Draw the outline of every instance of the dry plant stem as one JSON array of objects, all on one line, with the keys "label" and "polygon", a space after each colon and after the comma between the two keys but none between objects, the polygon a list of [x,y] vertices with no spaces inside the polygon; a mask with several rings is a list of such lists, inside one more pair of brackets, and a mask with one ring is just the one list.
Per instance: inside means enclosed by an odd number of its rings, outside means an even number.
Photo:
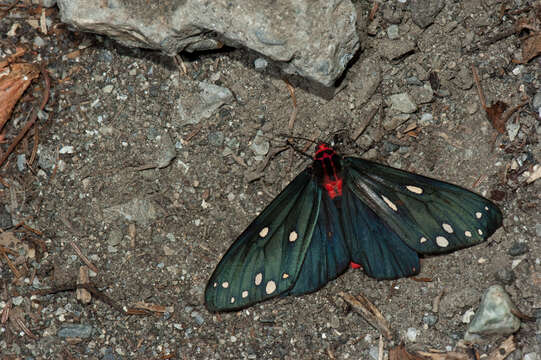
[{"label": "dry plant stem", "polygon": [[8,257],[6,253],[8,251],[1,251],[3,256],[11,270],[14,274],[14,280],[20,279],[21,275],[20,273],[10,259]]},{"label": "dry plant stem", "polygon": [[486,108],[486,103],[484,95],[480,82],[478,74],[478,72],[475,66],[472,65],[472,71],[475,83],[477,88],[479,99],[483,108],[486,112],[487,106]]},{"label": "dry plant stem", "polygon": [[80,249],[75,243],[71,242],[70,243],[70,244],[74,250],[81,259],[91,270],[97,274],[99,272],[98,271],[97,267],[90,262],[88,258],[84,255]]},{"label": "dry plant stem", "polygon": [[40,290],[33,292],[33,294],[42,295],[50,295],[55,294],[60,292],[73,291],[79,288],[83,288],[87,290],[96,298],[100,300],[114,309],[122,313],[125,313],[123,309],[110,298],[104,294],[100,291],[96,289],[92,283],[88,283],[84,284],[69,284],[62,286],[57,287],[50,289],[46,289]]},{"label": "dry plant stem", "polygon": [[23,319],[18,318],[17,317],[16,322],[18,325],[26,335],[35,340],[39,339],[38,338],[38,337],[31,332],[26,326],[22,320]]},{"label": "dry plant stem", "polygon": [[383,316],[379,310],[366,298],[361,294],[360,294],[355,297],[340,291],[338,295],[342,297],[346,302],[350,304],[355,311],[362,315],[364,319],[377,329],[378,329],[383,336],[387,339],[391,340],[391,332],[390,327],[387,321]]},{"label": "dry plant stem", "polygon": [[5,13],[0,16],[0,20],[1,20],[6,16],[7,16],[10,11],[17,5],[20,0],[14,0],[13,3],[6,9],[2,11]]},{"label": "dry plant stem", "polygon": [[[34,108],[31,114],[30,119],[26,124],[22,131],[20,132],[9,147],[7,151],[0,160],[0,166],[2,166],[9,156],[13,151],[26,134],[32,127],[36,121],[38,111]],[[42,64],[41,69],[41,73],[43,76],[45,83],[45,88],[42,100],[40,107],[40,110],[43,110],[48,101],[49,97],[50,89],[50,79],[44,64]]]},{"label": "dry plant stem", "polygon": [[517,111],[525,105],[529,103],[529,100],[526,100],[514,107],[509,109],[502,114],[502,120],[505,124],[511,116]]},{"label": "dry plant stem", "polygon": [[454,352],[436,353],[430,352],[418,351],[417,353],[424,358],[421,359],[442,360],[472,360],[471,357],[464,353]]},{"label": "dry plant stem", "polygon": [[509,355],[516,349],[516,345],[514,341],[514,336],[512,335],[502,342],[502,343],[499,347],[491,352],[486,359],[487,360],[503,360]]},{"label": "dry plant stem", "polygon": [[446,291],[445,287],[444,289],[442,289],[440,293],[434,298],[432,306],[432,310],[434,313],[438,313],[439,311],[439,306],[440,302]]}]

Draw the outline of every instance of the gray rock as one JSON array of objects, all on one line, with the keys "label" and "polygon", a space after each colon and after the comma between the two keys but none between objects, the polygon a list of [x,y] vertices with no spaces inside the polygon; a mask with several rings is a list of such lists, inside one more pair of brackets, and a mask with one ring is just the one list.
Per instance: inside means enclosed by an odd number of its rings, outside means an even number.
[{"label": "gray rock", "polygon": [[56,151],[45,147],[41,145],[38,145],[38,164],[41,168],[45,170],[48,169],[52,169],[56,162]]},{"label": "gray rock", "polygon": [[256,156],[261,157],[261,158],[267,154],[270,148],[270,144],[267,138],[262,135],[264,134],[260,131],[258,131],[250,146],[250,149],[254,152]]},{"label": "gray rock", "polygon": [[[198,82],[197,85],[200,91],[197,96],[188,95],[187,97],[180,98],[177,103],[177,109],[179,116],[179,121],[180,125],[195,124],[199,123],[201,120],[209,118],[216,113],[219,108],[233,100],[233,93],[227,88],[204,82]],[[185,80],[181,86],[192,86],[195,84]],[[190,94],[193,93],[189,91],[186,93]]]},{"label": "gray rock", "polygon": [[417,106],[414,102],[411,97],[408,93],[400,93],[398,94],[393,94],[388,98],[388,102],[391,106],[391,110],[397,113],[404,113],[408,114],[413,113],[417,110]]},{"label": "gray rock", "polygon": [[433,99],[433,90],[430,85],[431,84],[425,84],[421,87],[422,86],[415,86],[410,88],[410,94],[413,100],[416,104],[421,104],[430,103]]},{"label": "gray rock", "polygon": [[377,89],[382,79],[380,67],[376,58],[366,58],[361,63],[358,70],[349,79],[349,85],[352,89],[352,93],[355,93],[355,105],[360,108],[364,104],[371,98]]},{"label": "gray rock", "polygon": [[434,20],[445,4],[444,0],[411,0],[410,6],[412,17],[413,22],[421,28],[425,28],[434,22]]},{"label": "gray rock", "polygon": [[465,340],[471,342],[482,342],[483,338],[492,335],[505,336],[516,332],[520,327],[520,320],[511,311],[516,309],[510,298],[501,285],[493,285],[487,289],[481,300],[479,307],[464,337]]},{"label": "gray rock", "polygon": [[170,137],[167,133],[163,133],[155,138],[155,149],[152,154],[155,158],[155,163],[157,168],[163,168],[167,167],[176,156],[176,149]]},{"label": "gray rock", "polygon": [[119,244],[122,240],[123,236],[121,231],[117,229],[114,229],[110,231],[107,241],[108,239],[108,244],[111,246],[115,246]]},{"label": "gray rock", "polygon": [[541,237],[541,223],[536,223],[535,228],[536,233],[537,237]]},{"label": "gray rock", "polygon": [[433,123],[434,119],[432,114],[430,113],[423,113],[419,122],[419,125],[423,126],[427,126]]},{"label": "gray rock", "polygon": [[59,0],[58,4],[63,22],[81,30],[108,35],[126,46],[157,49],[173,55],[183,50],[192,51],[221,47],[225,44],[235,47],[247,47],[278,63],[285,73],[303,76],[330,87],[341,74],[359,47],[359,40],[356,30],[356,11],[350,0],[277,0],[270,4],[255,0],[245,0],[232,6],[229,0],[202,1],[198,0],[165,0],[157,2],[135,1],[116,1],[105,7],[100,0]]},{"label": "gray rock", "polygon": [[509,141],[512,142],[514,141],[519,132],[521,125],[520,123],[515,123],[510,121],[506,123],[506,129],[509,137]]},{"label": "gray rock", "polygon": [[219,131],[213,131],[208,134],[208,140],[210,144],[216,147],[220,147],[222,146],[224,142],[224,137],[225,139],[223,132]]},{"label": "gray rock", "polygon": [[403,39],[392,40],[388,39],[382,39],[378,44],[378,50],[381,55],[387,59],[391,61],[406,55],[414,51],[417,45],[412,41]]},{"label": "gray rock", "polygon": [[83,324],[66,324],[59,329],[56,336],[63,338],[87,338],[91,337],[93,330],[92,326]]},{"label": "gray rock", "polygon": [[164,210],[151,200],[147,199],[137,199],[137,198],[125,203],[107,208],[102,211],[106,222],[113,222],[115,219],[122,218],[130,222],[135,222],[141,225],[146,226],[164,214]]},{"label": "gray rock", "polygon": [[394,25],[390,25],[387,29],[387,35],[389,39],[394,40],[399,38],[399,28],[398,26],[393,24]]},{"label": "gray rock", "polygon": [[527,244],[523,242],[514,242],[508,251],[508,254],[513,257],[518,256],[525,254],[529,251],[529,248]]}]

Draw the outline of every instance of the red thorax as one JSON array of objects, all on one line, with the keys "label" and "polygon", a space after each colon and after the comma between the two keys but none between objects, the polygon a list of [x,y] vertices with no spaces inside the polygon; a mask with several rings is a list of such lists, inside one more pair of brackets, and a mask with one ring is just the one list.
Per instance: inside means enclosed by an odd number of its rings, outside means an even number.
[{"label": "red thorax", "polygon": [[333,149],[326,144],[323,143],[318,145],[314,157],[314,165],[315,173],[320,179],[322,185],[332,199],[342,195],[342,180],[340,172],[341,170],[340,157]]}]

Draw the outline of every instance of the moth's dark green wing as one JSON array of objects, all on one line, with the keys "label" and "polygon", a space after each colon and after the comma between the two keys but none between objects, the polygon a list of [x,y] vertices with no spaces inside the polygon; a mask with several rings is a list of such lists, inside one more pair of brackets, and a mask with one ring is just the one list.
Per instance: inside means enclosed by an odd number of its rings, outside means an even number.
[{"label": "moth's dark green wing", "polygon": [[294,287],[288,292],[288,295],[299,295],[315,291],[322,287],[328,282],[334,279],[344,271],[346,270],[350,262],[350,250],[345,242],[344,235],[341,225],[339,211],[326,192],[322,191],[321,204],[318,219],[298,278],[295,283]]},{"label": "moth's dark green wing", "polygon": [[205,293],[206,306],[211,311],[220,311],[237,310],[285,293],[292,289],[298,277],[315,229],[319,215],[322,191],[312,177],[308,168],[295,178],[262,212],[237,239],[222,258],[208,282]]},{"label": "moth's dark green wing", "polygon": [[354,192],[346,185],[343,189],[342,204],[342,219],[345,237],[351,251],[351,260],[355,263],[360,264],[367,275],[379,279],[392,279],[414,275],[419,272],[420,267],[418,254],[404,242],[394,230],[380,217]]},{"label": "moth's dark green wing", "polygon": [[[419,253],[426,254],[434,254],[448,252],[477,244],[485,240],[502,225],[502,214],[498,207],[490,201],[474,193],[459,186],[386,166],[358,158],[344,158],[346,170],[344,192],[349,191],[373,212],[376,218],[392,231],[409,247]],[[357,256],[353,253],[353,259]],[[392,242],[397,243],[395,238]]]}]

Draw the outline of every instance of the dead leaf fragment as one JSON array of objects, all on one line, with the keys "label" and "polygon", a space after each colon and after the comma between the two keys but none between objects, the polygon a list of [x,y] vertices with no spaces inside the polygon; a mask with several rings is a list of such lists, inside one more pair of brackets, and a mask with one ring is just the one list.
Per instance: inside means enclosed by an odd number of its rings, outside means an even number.
[{"label": "dead leaf fragment", "polygon": [[494,127],[500,134],[505,134],[505,127],[507,119],[502,116],[508,107],[508,105],[502,101],[498,101],[485,109],[487,114],[487,116]]},{"label": "dead leaf fragment", "polygon": [[541,53],[541,33],[537,33],[530,36],[523,40],[522,45],[522,62],[525,63],[529,62],[532,59],[537,56]]},{"label": "dead leaf fragment", "polygon": [[[14,107],[22,95],[33,79],[37,78],[39,74],[39,70],[35,65],[26,63],[18,63],[12,65],[7,75],[0,77],[0,130],[1,130],[9,118]],[[7,69],[0,69],[0,73],[5,73]]]}]

